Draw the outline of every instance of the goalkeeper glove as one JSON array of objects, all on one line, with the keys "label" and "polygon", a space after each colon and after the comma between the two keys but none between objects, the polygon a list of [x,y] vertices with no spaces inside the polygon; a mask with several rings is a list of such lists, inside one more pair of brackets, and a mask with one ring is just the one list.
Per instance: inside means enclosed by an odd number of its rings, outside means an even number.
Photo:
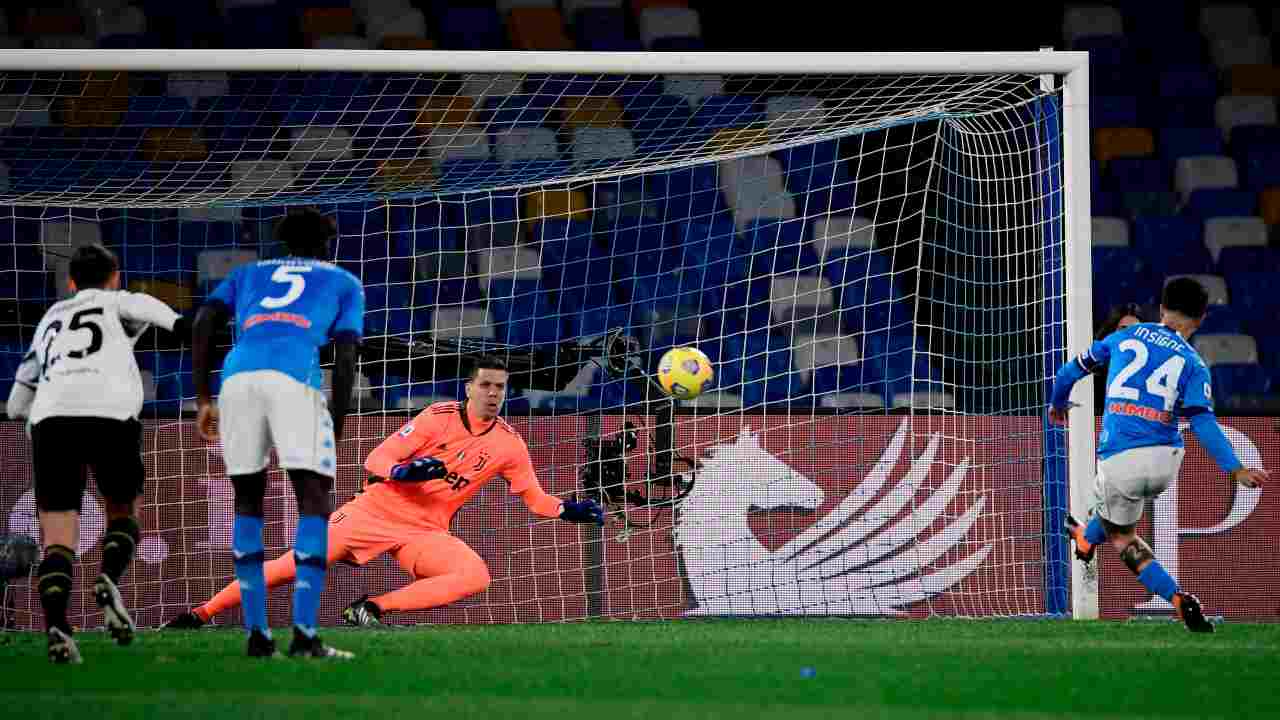
[{"label": "goalkeeper glove", "polygon": [[560,519],[570,522],[579,523],[593,523],[600,526],[604,526],[604,516],[602,508],[595,502],[591,500],[583,501],[565,501],[562,506]]},{"label": "goalkeeper glove", "polygon": [[420,482],[444,478],[447,474],[444,462],[432,457],[421,457],[409,462],[397,464],[392,467],[389,475],[392,480],[411,482]]}]

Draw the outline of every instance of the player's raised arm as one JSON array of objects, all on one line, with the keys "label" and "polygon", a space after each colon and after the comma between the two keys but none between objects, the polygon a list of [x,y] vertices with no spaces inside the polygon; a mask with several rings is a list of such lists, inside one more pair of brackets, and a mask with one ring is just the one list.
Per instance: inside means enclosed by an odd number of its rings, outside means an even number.
[{"label": "player's raised arm", "polygon": [[1110,354],[1110,347],[1105,339],[1092,343],[1089,349],[1063,364],[1056,373],[1051,395],[1049,415],[1055,424],[1065,425],[1071,390],[1077,382],[1087,376],[1095,369],[1109,360]]},{"label": "player's raised arm", "polygon": [[221,282],[197,313],[192,329],[192,367],[197,399],[197,431],[207,442],[218,442],[219,438],[215,428],[217,409],[212,403],[211,380],[211,341],[217,327],[223,324],[233,312],[237,287],[237,271],[233,270],[231,274]]},{"label": "player's raised arm", "polygon": [[1245,467],[1218,423],[1213,407],[1211,381],[1208,371],[1203,365],[1198,365],[1188,379],[1183,398],[1180,414],[1189,418],[1191,428],[1207,452],[1221,469],[1230,475],[1232,480],[1248,487],[1256,487],[1266,482],[1270,475],[1265,469]]},{"label": "player's raised arm", "polygon": [[545,492],[538,481],[527,447],[524,443],[516,440],[511,450],[513,456],[503,473],[509,483],[511,492],[519,496],[530,512],[543,517],[557,518],[576,523],[593,523],[602,526],[604,521],[602,508],[593,501],[564,501]]},{"label": "player's raised arm", "polygon": [[141,329],[153,325],[182,338],[191,337],[192,323],[165,303],[148,294],[121,291],[119,297],[119,311],[122,318],[141,325]]}]

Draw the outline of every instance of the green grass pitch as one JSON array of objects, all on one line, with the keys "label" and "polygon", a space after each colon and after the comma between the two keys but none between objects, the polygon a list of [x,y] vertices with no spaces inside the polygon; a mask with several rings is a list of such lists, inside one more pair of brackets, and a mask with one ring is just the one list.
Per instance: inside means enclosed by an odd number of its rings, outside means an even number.
[{"label": "green grass pitch", "polygon": [[[580,718],[665,720],[669,718],[789,719],[798,718],[1107,718],[1280,718],[1280,625],[1224,624],[1215,635],[1192,635],[1172,623],[1120,622],[797,619],[502,626],[441,626],[406,629],[323,631],[329,643],[359,654],[351,663],[243,658],[244,636],[235,629],[174,633],[142,632],[131,647],[116,648],[102,632],[78,634],[85,665],[53,668],[45,660],[43,635],[19,634],[0,639],[0,695],[5,717],[24,718],[307,718]],[[276,630],[277,641],[287,646],[287,631]]]}]

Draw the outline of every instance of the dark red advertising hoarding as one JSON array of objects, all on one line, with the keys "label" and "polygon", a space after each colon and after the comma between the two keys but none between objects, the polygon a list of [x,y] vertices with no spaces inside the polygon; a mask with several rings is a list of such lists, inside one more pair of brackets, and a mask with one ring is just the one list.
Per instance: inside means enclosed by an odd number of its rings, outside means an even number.
[{"label": "dark red advertising hoarding", "polygon": [[[1035,417],[728,415],[678,417],[680,453],[699,461],[694,489],[675,511],[633,513],[640,527],[607,524],[600,544],[595,530],[532,517],[500,481],[484,488],[456,517],[453,531],[486,559],[493,579],[490,590],[449,607],[397,616],[407,622],[538,622],[602,616],[646,619],[709,615],[830,614],[923,617],[931,615],[1032,615],[1045,613],[1041,420]],[[232,493],[217,449],[198,440],[190,421],[147,423],[148,477],[140,553],[121,586],[140,626],[153,626],[208,597],[231,579]],[[1280,616],[1272,588],[1280,587],[1280,559],[1267,550],[1280,528],[1280,505],[1272,490],[1235,493],[1192,438],[1179,484],[1150,507],[1141,528],[1161,559],[1205,602],[1209,614],[1266,620]],[[529,445],[544,488],[559,495],[574,492],[588,422],[582,417],[512,418]],[[29,447],[20,423],[0,423],[0,505],[8,531],[37,535],[30,492]],[[391,558],[381,558],[362,568],[336,567],[329,576],[320,620],[332,625],[345,604],[365,594],[379,595],[409,580]],[[363,458],[403,417],[353,417],[339,451],[338,504],[350,498],[361,484]],[[1102,607],[1105,617],[1126,617],[1136,612],[1168,612],[1150,601],[1110,551],[1102,552]],[[87,579],[99,562],[98,542],[104,523],[99,502],[87,496],[73,622],[88,628],[101,623],[87,594]],[[267,556],[282,553],[291,539],[296,513],[284,474],[273,472],[268,497]],[[1272,467],[1280,447],[1274,420],[1245,418],[1223,421],[1242,454],[1251,446]],[[32,627],[34,595],[26,582],[11,585],[8,598],[19,627]],[[279,588],[270,599],[272,623],[287,623],[289,592]],[[643,432],[631,477],[639,478],[648,443]],[[605,417],[604,432],[620,429],[622,418]],[[227,613],[218,622],[238,624],[238,613]]]}]

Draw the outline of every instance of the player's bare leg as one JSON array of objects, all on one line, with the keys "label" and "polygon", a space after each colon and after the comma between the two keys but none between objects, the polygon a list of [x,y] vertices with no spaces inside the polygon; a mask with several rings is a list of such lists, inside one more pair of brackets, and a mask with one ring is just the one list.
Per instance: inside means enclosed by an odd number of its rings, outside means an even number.
[{"label": "player's bare leg", "polygon": [[1156,560],[1150,546],[1134,532],[1134,526],[1118,526],[1107,523],[1108,538],[1124,563],[1146,588],[1163,597],[1173,605],[1179,617],[1191,632],[1213,633],[1215,628],[1204,616],[1200,603],[1195,596],[1181,590],[1175,581]]},{"label": "player's bare leg", "polygon": [[141,502],[141,496],[127,503],[107,501],[106,508],[108,520],[107,531],[103,541],[103,555],[101,572],[95,581],[94,590],[96,605],[103,610],[106,625],[113,638],[120,646],[131,644],[135,631],[135,625],[125,606],[117,586],[120,578],[127,569],[133,558],[138,543],[140,532],[136,518]]},{"label": "player's bare leg", "polygon": [[82,661],[66,612],[73,585],[73,571],[79,531],[79,514],[78,510],[60,511],[42,511],[39,516],[43,545],[43,559],[37,571],[40,600],[45,615],[48,638],[48,656],[50,661],[56,664],[78,664]]}]

